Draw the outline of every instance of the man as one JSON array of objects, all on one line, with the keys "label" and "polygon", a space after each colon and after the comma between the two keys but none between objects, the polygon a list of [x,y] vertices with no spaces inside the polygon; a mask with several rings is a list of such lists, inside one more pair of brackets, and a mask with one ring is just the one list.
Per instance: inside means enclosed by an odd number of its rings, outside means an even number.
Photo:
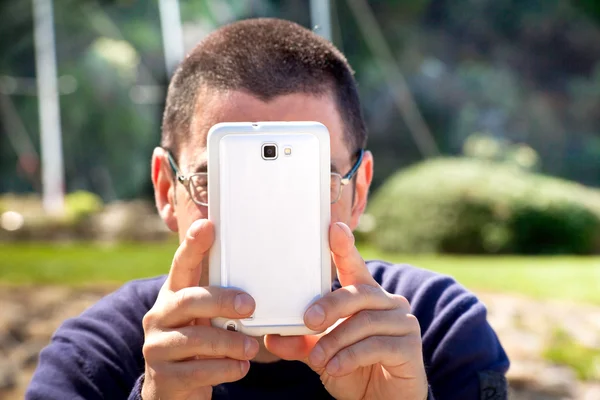
[{"label": "man", "polygon": [[[211,398],[305,399],[332,398],[342,399],[506,399],[505,373],[510,362],[486,319],[485,306],[451,278],[412,267],[372,261],[365,264],[354,245],[352,232],[365,208],[373,171],[373,155],[365,151],[361,163],[356,156],[366,143],[366,133],[352,71],[341,53],[330,43],[294,23],[271,19],[241,21],[217,30],[197,46],[182,63],[170,83],[163,123],[162,146],[154,151],[151,172],[159,214],[171,230],[179,233],[180,241],[168,276],[131,282],[59,328],[48,347],[40,354],[40,362],[25,398],[32,399],[207,399]],[[344,174],[359,164],[357,172],[331,209],[330,243],[334,273],[333,292],[316,302],[305,314],[306,325],[316,330],[336,327],[320,336],[254,338],[210,326],[210,317],[238,318],[252,315],[255,300],[238,290],[209,287],[205,257],[214,239],[213,227],[207,219],[207,208],[197,195],[207,189],[184,177],[206,170],[206,133],[213,124],[225,121],[270,121],[321,121],[330,130],[332,168]]]}]

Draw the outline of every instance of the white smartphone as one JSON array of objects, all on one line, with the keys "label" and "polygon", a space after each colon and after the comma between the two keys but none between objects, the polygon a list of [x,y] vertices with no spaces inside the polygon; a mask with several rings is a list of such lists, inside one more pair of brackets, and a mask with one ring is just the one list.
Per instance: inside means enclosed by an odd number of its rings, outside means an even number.
[{"label": "white smartphone", "polygon": [[301,335],[316,333],[306,327],[303,321],[304,314],[310,304],[331,290],[331,260],[328,236],[330,220],[331,187],[330,166],[330,141],[328,129],[318,122],[250,122],[246,123],[220,123],[210,129],[207,140],[208,162],[208,205],[209,218],[215,225],[215,241],[209,254],[209,280],[211,286],[231,287],[243,290],[255,298],[256,308],[251,318],[236,320],[216,318],[211,322],[215,326],[259,337],[266,334]]}]

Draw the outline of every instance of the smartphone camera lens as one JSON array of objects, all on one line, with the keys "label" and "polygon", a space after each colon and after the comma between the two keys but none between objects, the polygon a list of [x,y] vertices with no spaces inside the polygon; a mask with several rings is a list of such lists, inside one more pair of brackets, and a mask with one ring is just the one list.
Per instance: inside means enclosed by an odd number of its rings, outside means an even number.
[{"label": "smartphone camera lens", "polygon": [[273,144],[264,144],[262,150],[262,155],[264,159],[269,160],[276,159],[277,157],[277,146]]}]

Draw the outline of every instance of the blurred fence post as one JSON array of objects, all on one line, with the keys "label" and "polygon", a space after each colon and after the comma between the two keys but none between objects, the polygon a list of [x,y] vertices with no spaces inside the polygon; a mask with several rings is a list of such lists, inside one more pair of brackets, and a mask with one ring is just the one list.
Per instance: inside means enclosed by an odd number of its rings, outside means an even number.
[{"label": "blurred fence post", "polygon": [[331,18],[330,0],[310,0],[311,29],[316,33],[330,41],[332,41]]},{"label": "blurred fence post", "polygon": [[42,184],[43,200],[43,206],[46,212],[52,214],[59,214],[63,212],[64,206],[64,170],[61,131],[60,111],[58,91],[53,12],[52,0],[33,0],[35,51],[39,112]]},{"label": "blurred fence post", "polygon": [[178,0],[159,0],[159,9],[162,33],[164,53],[165,58],[166,74],[170,78],[178,65],[183,59],[185,53],[181,20],[180,9]]}]

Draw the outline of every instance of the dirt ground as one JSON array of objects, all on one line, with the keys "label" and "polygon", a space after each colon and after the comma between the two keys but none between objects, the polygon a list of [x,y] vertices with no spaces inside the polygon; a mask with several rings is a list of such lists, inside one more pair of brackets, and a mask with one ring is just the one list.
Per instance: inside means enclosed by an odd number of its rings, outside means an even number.
[{"label": "dirt ground", "polygon": [[[511,387],[511,399],[522,400],[561,400],[565,399],[600,400],[600,381],[586,382],[578,381],[573,370],[565,366],[553,365],[543,360],[541,354],[550,339],[550,335],[559,327],[569,333],[573,338],[589,347],[600,348],[600,307],[559,302],[533,300],[525,297],[490,293],[477,293],[488,308],[490,321],[511,359],[512,366],[508,376]],[[51,335],[64,319],[77,315],[114,288],[102,287],[75,289],[64,287],[0,287],[0,399],[22,399],[37,362],[38,353],[48,342]]]}]

